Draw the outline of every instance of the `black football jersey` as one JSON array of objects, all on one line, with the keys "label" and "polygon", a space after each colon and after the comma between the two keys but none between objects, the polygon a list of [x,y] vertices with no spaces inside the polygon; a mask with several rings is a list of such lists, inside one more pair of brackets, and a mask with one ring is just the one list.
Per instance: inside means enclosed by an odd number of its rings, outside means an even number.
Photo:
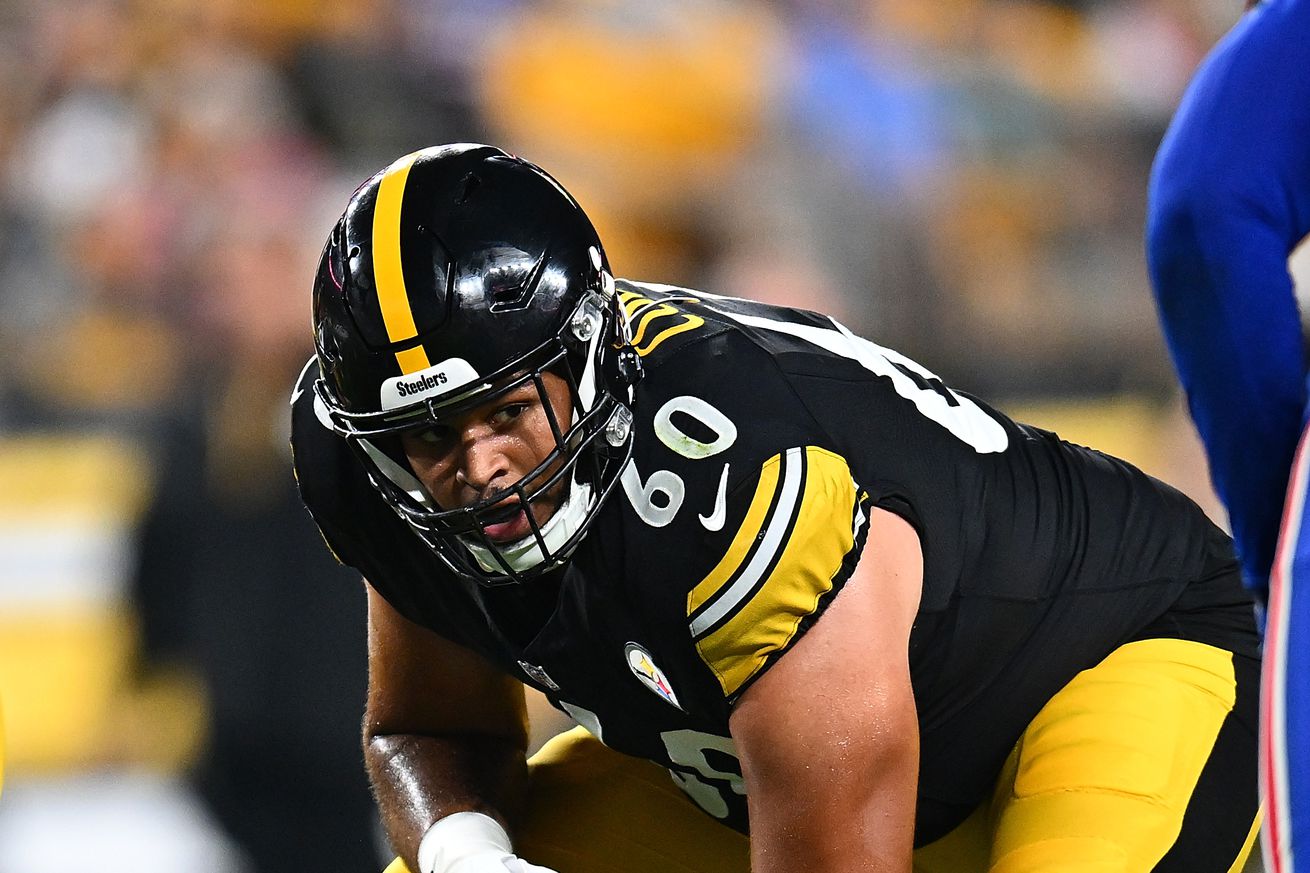
[{"label": "black football jersey", "polygon": [[[922,541],[925,580],[908,653],[922,737],[917,844],[944,834],[984,797],[1024,727],[1056,690],[1121,644],[1148,633],[1174,637],[1205,626],[1206,611],[1242,601],[1228,541],[1185,496],[1119,460],[1062,441],[1051,433],[1016,423],[891,350],[857,337],[826,316],[664,286],[619,282],[646,374],[636,389],[633,457],[594,526],[565,569],[527,585],[487,588],[452,575],[375,493],[345,442],[326,427],[312,389],[317,366],[307,365],[293,397],[296,471],[305,501],[338,559],[358,569],[402,615],[479,654],[542,693],[612,748],[661,763],[702,809],[745,831],[745,791],[727,722],[735,700],[820,618],[862,554],[869,508],[892,510],[912,523]],[[1210,624],[1254,647],[1244,625],[1228,613]]]}]

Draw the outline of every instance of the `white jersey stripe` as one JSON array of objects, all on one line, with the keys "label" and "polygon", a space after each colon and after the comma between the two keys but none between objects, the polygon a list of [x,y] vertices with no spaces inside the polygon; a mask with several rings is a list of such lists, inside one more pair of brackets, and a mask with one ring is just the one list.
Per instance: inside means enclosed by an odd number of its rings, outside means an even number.
[{"label": "white jersey stripe", "polygon": [[1263,659],[1262,699],[1260,725],[1260,771],[1261,793],[1266,805],[1263,847],[1265,865],[1270,873],[1292,873],[1295,869],[1291,843],[1292,827],[1287,761],[1285,694],[1288,621],[1294,577],[1293,570],[1303,524],[1307,483],[1310,478],[1310,453],[1303,433],[1292,467],[1279,543],[1271,576]]},{"label": "white jersey stripe", "polygon": [[955,395],[953,405],[943,393],[917,385],[899,366],[903,366],[927,380],[937,379],[936,375],[910,359],[854,334],[834,319],[829,319],[833,329],[773,320],[761,317],[735,313],[706,305],[713,312],[747,326],[789,335],[813,344],[831,353],[854,361],[873,373],[887,378],[900,396],[913,403],[921,414],[940,425],[981,454],[1005,452],[1010,439],[1002,426],[967,397]]},{"label": "white jersey stripe", "polygon": [[728,589],[716,596],[715,600],[692,621],[690,626],[693,638],[698,638],[729,614],[736,611],[748,597],[769,567],[774,565],[776,556],[786,547],[785,535],[799,509],[801,490],[802,447],[787,449],[783,462],[782,481],[778,503],[761,542],[749,564]]}]

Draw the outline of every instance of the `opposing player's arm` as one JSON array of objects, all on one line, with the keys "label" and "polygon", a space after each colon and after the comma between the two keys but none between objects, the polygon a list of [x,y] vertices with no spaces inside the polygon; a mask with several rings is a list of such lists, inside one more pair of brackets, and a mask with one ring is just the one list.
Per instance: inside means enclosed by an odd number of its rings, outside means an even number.
[{"label": "opposing player's arm", "polygon": [[1146,242],[1149,270],[1166,338],[1207,453],[1216,489],[1229,510],[1234,536],[1250,583],[1263,589],[1271,566],[1286,483],[1305,408],[1304,344],[1287,255],[1310,231],[1310,168],[1305,143],[1310,134],[1310,22],[1310,0],[1277,0],[1248,13],[1207,58],[1193,80],[1156,157],[1150,185]]},{"label": "opposing player's arm", "polygon": [[918,763],[917,721],[908,668],[908,639],[922,589],[922,561],[918,537],[912,527],[896,515],[877,509],[871,511],[867,547],[851,577],[815,625],[739,698],[730,722],[748,789],[753,871],[910,871]]},{"label": "opposing player's arm", "polygon": [[468,811],[486,814],[508,827],[522,803],[527,783],[525,755],[528,741],[527,718],[522,684],[499,672],[478,655],[407,620],[368,585],[368,628],[369,686],[363,740],[366,765],[390,840],[414,872],[420,840],[428,827],[441,817]]}]

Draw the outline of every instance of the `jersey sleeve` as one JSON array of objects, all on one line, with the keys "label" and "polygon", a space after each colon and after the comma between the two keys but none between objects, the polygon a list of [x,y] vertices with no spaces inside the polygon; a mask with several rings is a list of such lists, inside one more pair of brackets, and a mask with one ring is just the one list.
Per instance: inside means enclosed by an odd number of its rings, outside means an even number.
[{"label": "jersey sleeve", "polygon": [[314,382],[318,374],[315,358],[311,358],[298,377],[291,399],[292,417],[291,443],[294,475],[303,502],[318,528],[327,548],[339,563],[361,569],[346,526],[339,524],[337,520],[343,516],[350,477],[342,475],[343,448],[318,419],[315,408]]},{"label": "jersey sleeve", "polygon": [[691,308],[666,325],[695,324],[644,357],[647,372],[634,409],[634,456],[621,478],[625,525],[624,548],[629,588],[648,611],[654,636],[677,642],[667,654],[696,679],[697,696],[705,706],[730,706],[814,625],[850,576],[863,545],[869,497],[857,482],[848,457],[835,445],[778,364],[778,350],[712,310]]},{"label": "jersey sleeve", "polygon": [[380,496],[344,440],[330,429],[325,412],[316,400],[313,384],[319,373],[312,360],[298,381],[292,403],[292,444],[297,483],[303,501],[317,525],[325,543],[340,563],[358,570],[372,588],[405,618],[458,644],[487,655],[484,643],[489,619],[475,583],[462,580],[449,571]]},{"label": "jersey sleeve", "polygon": [[717,679],[725,697],[734,700],[802,635],[832,599],[852,572],[863,544],[867,515],[863,502],[868,497],[859,490],[843,457],[819,446],[793,447],[765,461],[758,473],[734,493],[735,517],[741,518],[720,560],[686,597],[687,619],[697,653]]},{"label": "jersey sleeve", "polygon": [[1306,401],[1301,326],[1287,265],[1288,255],[1310,229],[1310,76],[1310,0],[1269,0],[1246,15],[1205,61],[1189,88],[1158,153],[1150,184],[1147,236],[1148,265],[1166,339],[1209,460],[1214,484],[1226,507],[1249,585],[1263,590],[1271,566],[1288,473],[1304,417]]}]

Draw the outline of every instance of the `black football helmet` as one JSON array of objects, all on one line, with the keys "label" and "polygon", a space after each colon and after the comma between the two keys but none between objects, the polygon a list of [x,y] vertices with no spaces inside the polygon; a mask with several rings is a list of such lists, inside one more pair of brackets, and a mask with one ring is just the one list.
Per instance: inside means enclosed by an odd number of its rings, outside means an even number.
[{"label": "black football helmet", "polygon": [[[550,176],[534,165],[486,145],[450,144],[408,154],[366,181],[354,194],[323,250],[314,286],[314,328],[320,376],[314,387],[319,418],[348,441],[383,499],[455,573],[488,585],[522,581],[561,566],[581,542],[631,453],[631,401],[641,368],[600,240],[580,205]],[[439,506],[413,473],[400,446],[399,434],[428,427],[529,383],[535,384],[550,419],[556,445],[549,456],[511,488],[464,507]],[[483,529],[567,482],[567,496],[543,525],[526,511],[533,532],[517,543],[492,543]],[[572,421],[556,421],[541,376],[549,370],[566,378],[572,393]]]}]

